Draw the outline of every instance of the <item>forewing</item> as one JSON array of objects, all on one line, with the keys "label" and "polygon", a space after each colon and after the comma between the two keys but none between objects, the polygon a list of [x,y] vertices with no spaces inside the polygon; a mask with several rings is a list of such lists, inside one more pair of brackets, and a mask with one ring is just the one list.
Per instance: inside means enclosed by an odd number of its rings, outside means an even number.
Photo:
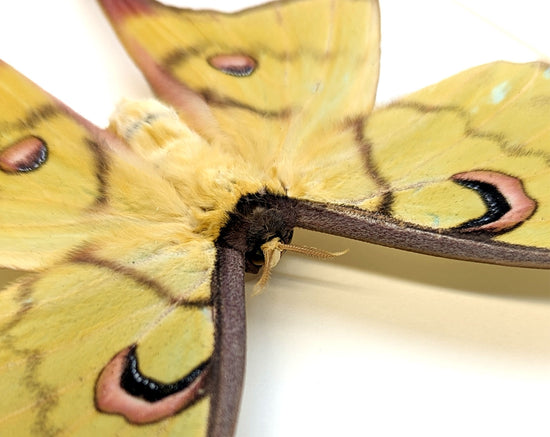
[{"label": "forewing", "polygon": [[[3,292],[0,317],[2,390],[7,393],[0,405],[2,435],[164,435],[213,436],[231,435],[238,409],[243,363],[244,334],[243,307],[230,304],[243,295],[242,273],[231,270],[232,279],[220,294],[220,274],[214,274],[216,251],[212,244],[197,242],[180,247],[168,245],[140,260],[134,252],[115,260],[105,258],[102,250],[83,249],[65,263],[24,279]],[[230,327],[232,332],[229,346],[219,335]],[[232,380],[235,384],[220,388],[220,378]],[[222,255],[217,264],[234,267]],[[221,306],[228,312],[221,316]],[[227,369],[217,370],[226,363]],[[228,377],[227,368],[233,371]]]},{"label": "forewing", "polygon": [[[378,70],[378,13],[375,1],[326,1],[276,2],[234,14],[171,9],[149,0],[101,1],[122,40],[159,95],[180,108],[183,118],[209,138],[219,138],[224,131],[230,147],[264,170],[267,177],[279,181],[286,195],[316,204],[299,222],[303,226],[433,254],[516,265],[547,266],[550,235],[547,216],[548,152],[546,134],[548,79],[546,64],[516,65],[498,62],[467,71],[370,114]],[[380,225],[361,233],[331,229],[331,224],[314,218],[318,205],[326,205],[332,215],[335,204],[341,217],[358,215]]]},{"label": "forewing", "polygon": [[89,234],[88,228],[83,223],[83,212],[102,206],[105,199],[105,184],[102,176],[107,164],[106,151],[99,145],[101,132],[87,123],[6,64],[0,62],[0,195],[0,264],[9,267],[30,269],[40,267],[56,259],[67,250],[85,239]]},{"label": "forewing", "polygon": [[[43,268],[61,261],[69,251],[77,249],[86,241],[119,227],[145,226],[148,221],[168,220],[177,215],[184,226],[189,220],[184,202],[170,183],[151,165],[131,150],[118,138],[106,131],[96,127],[45,92],[5,63],[0,63],[0,230],[0,266],[30,270]],[[124,237],[120,231],[116,234],[121,241]]]},{"label": "forewing", "polygon": [[[182,117],[190,126],[209,139],[222,142],[227,148],[263,170],[271,178],[274,163],[282,163],[277,170],[284,183],[292,184],[291,176],[281,165],[297,167],[304,161],[308,162],[307,172],[322,167],[326,161],[321,151],[330,149],[340,159],[348,159],[355,154],[328,134],[342,131],[342,127],[369,113],[373,105],[379,70],[379,15],[377,2],[373,0],[315,0],[273,2],[232,14],[171,8],[151,0],[100,0],[101,4],[109,16],[121,40],[149,81],[158,96],[178,108]],[[349,139],[355,133],[350,128],[340,137]],[[312,154],[308,144],[317,144],[318,151]]]},{"label": "forewing", "polygon": [[3,266],[38,270],[5,289],[0,295],[0,387],[6,395],[0,403],[0,435],[163,435],[224,436],[232,434],[238,410],[244,363],[244,269],[242,256],[227,249],[217,249],[213,240],[193,232],[190,209],[185,196],[151,164],[144,159],[144,150],[131,150],[128,145],[105,130],[99,130],[5,64],[0,65],[0,105],[2,109],[0,164],[0,262]]},{"label": "forewing", "polygon": [[[353,146],[364,151],[363,166],[376,187],[360,196],[321,198],[312,190],[297,197],[320,202],[314,206],[303,204],[305,213],[300,223],[306,227],[316,228],[314,216],[324,211],[336,221],[343,220],[332,232],[418,251],[472,260],[541,267],[550,266],[550,195],[547,188],[550,183],[550,130],[547,123],[550,113],[550,68],[544,63],[518,64],[497,62],[468,70],[379,109],[357,127],[358,139]],[[329,233],[331,226],[325,220],[321,229]],[[341,168],[341,177],[346,178],[345,168]],[[368,228],[358,232],[358,226]],[[314,214],[311,209],[321,208]]]}]

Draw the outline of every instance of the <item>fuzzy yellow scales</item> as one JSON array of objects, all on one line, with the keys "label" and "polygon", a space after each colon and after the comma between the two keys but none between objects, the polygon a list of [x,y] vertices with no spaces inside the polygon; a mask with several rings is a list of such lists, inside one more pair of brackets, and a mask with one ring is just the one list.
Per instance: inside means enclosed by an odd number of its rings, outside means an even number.
[{"label": "fuzzy yellow scales", "polygon": [[[56,435],[61,431],[67,435],[125,435],[150,435],[152,425],[136,429],[119,415],[98,415],[94,405],[94,389],[99,373],[116,351],[138,341],[141,370],[162,380],[176,380],[210,357],[214,346],[213,320],[210,305],[210,284],[215,256],[214,244],[191,231],[191,205],[184,205],[172,186],[156,173],[155,168],[121,144],[110,141],[118,150],[106,148],[100,132],[72,115],[70,111],[3,63],[0,69],[0,109],[5,116],[1,124],[1,142],[8,147],[31,134],[42,139],[48,146],[47,164],[40,171],[21,174],[1,173],[1,261],[5,266],[46,272],[28,276],[3,292],[1,297],[2,345],[0,349],[1,389],[6,393],[18,394],[3,397],[0,403],[2,435]],[[160,426],[164,430],[196,429],[195,435],[205,435],[208,416],[208,398],[204,398],[185,413]]]},{"label": "fuzzy yellow scales", "polygon": [[[263,181],[273,181],[290,196],[326,201],[338,200],[341,204],[377,189],[376,185],[364,171],[360,149],[354,147],[354,120],[368,116],[374,103],[379,67],[379,11],[375,1],[357,1],[309,0],[298,2],[276,2],[232,15],[209,11],[176,10],[153,4],[140,14],[132,14],[130,10],[122,21],[114,19],[118,34],[132,56],[144,70],[151,71],[154,64],[202,96],[208,105],[206,110],[199,102],[188,108],[184,106],[183,119],[206,137],[212,139],[235,157],[254,166],[261,174]],[[221,54],[245,54],[253,58],[258,67],[254,73],[240,81],[210,66],[212,58]],[[162,84],[154,84],[160,96],[165,91]],[[341,177],[343,170],[350,176],[345,179]]]},{"label": "fuzzy yellow scales", "polygon": [[379,18],[376,0],[279,1],[234,14],[171,9],[151,0],[100,0],[119,36],[165,105],[154,100],[121,103],[106,131],[92,125],[3,63],[0,70],[0,266],[32,271],[0,294],[0,392],[0,435],[134,436],[167,435],[226,437],[234,431],[244,367],[244,270],[255,273],[280,245],[289,243],[296,226],[432,254],[497,263],[541,267],[550,266],[549,197],[550,163],[550,70],[542,63],[520,65],[496,63],[469,70],[372,113],[379,66]]}]

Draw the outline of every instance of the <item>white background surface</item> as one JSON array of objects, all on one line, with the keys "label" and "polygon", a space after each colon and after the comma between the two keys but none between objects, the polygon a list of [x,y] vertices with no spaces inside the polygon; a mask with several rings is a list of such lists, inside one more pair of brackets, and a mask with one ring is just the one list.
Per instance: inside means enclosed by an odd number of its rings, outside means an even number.
[{"label": "white background surface", "polygon": [[[309,233],[299,233],[294,241],[330,250],[351,249],[348,254],[331,263],[286,256],[277,268],[266,292],[248,300],[248,353],[247,376],[237,435],[241,437],[318,436],[519,436],[550,436],[550,272],[491,266],[432,258]],[[507,2],[466,1],[480,16],[448,0],[381,0],[383,52],[379,97],[383,101],[444,78],[464,68],[496,59],[528,61],[550,54],[546,1]],[[103,125],[119,98],[150,96],[148,88],[119,45],[93,0],[21,0],[0,5],[0,57],[97,124]],[[235,2],[195,1],[200,5],[228,4]],[[181,5],[189,2],[171,1]]]}]

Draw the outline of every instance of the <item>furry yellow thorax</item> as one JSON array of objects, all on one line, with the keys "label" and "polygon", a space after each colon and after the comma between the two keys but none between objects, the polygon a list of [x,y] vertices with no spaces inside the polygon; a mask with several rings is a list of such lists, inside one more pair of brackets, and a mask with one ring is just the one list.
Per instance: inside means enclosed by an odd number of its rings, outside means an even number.
[{"label": "furry yellow thorax", "polygon": [[175,110],[154,99],[133,101],[127,100],[120,103],[111,118],[109,129],[124,139],[134,152],[141,156],[154,167],[176,190],[190,209],[194,223],[194,231],[215,239],[227,219],[227,212],[232,211],[238,200],[244,195],[261,191],[266,189],[274,193],[284,193],[280,183],[257,166],[249,162],[242,156],[228,153],[221,144],[209,142],[188,127]]}]

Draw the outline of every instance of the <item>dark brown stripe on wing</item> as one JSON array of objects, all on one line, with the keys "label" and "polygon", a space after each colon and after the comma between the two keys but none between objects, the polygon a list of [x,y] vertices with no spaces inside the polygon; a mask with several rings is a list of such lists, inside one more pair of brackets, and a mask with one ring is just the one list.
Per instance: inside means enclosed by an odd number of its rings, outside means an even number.
[{"label": "dark brown stripe on wing", "polygon": [[372,143],[364,134],[365,126],[367,122],[367,116],[359,116],[349,120],[346,122],[353,128],[355,135],[355,142],[364,158],[363,160],[367,173],[376,184],[378,186],[382,199],[377,209],[378,214],[391,215],[394,198],[390,184],[382,174],[373,157],[372,151],[373,147]]},{"label": "dark brown stripe on wing", "polygon": [[33,292],[33,284],[40,276],[28,276],[18,288],[15,300],[19,306],[17,311],[0,330],[0,347],[5,351],[10,351],[23,362],[16,364],[24,367],[22,381],[24,387],[33,399],[33,413],[34,420],[31,426],[34,434],[48,437],[58,435],[60,431],[52,421],[50,414],[56,408],[59,398],[55,387],[44,382],[39,376],[39,367],[42,362],[44,352],[37,348],[21,348],[17,343],[16,338],[12,335],[11,331],[17,328],[20,323],[25,320],[25,315],[34,307]]},{"label": "dark brown stripe on wing", "polygon": [[289,107],[278,110],[267,110],[259,108],[219,94],[211,89],[204,89],[197,91],[209,105],[220,107],[230,107],[245,110],[256,114],[262,117],[271,118],[288,118],[293,112],[299,110],[296,108],[294,109]]},{"label": "dark brown stripe on wing", "polygon": [[536,156],[545,161],[546,165],[550,166],[550,153],[544,151],[539,149],[532,149],[527,145],[511,143],[504,134],[497,131],[486,131],[472,127],[471,122],[471,118],[468,112],[455,105],[440,106],[434,105],[428,105],[413,101],[400,101],[386,106],[386,108],[400,108],[411,109],[420,113],[425,113],[452,112],[464,121],[464,136],[489,140],[497,145],[504,155],[517,157],[530,156]]},{"label": "dark brown stripe on wing", "polygon": [[[31,135],[33,134],[32,130],[37,128],[40,123],[46,122],[56,117],[67,117],[73,120],[74,123],[79,124],[67,110],[54,104],[45,104],[40,106],[33,108],[26,113],[24,117],[14,122],[0,122],[0,132],[6,134],[10,132],[19,132]],[[96,170],[95,174],[98,184],[97,190],[98,192],[95,202],[96,206],[107,204],[107,173],[109,168],[108,161],[105,151],[93,140],[85,137],[82,140],[86,146],[90,149],[95,159],[95,164]],[[45,142],[51,150],[55,150],[55,144],[47,140]],[[41,165],[48,165],[46,163]]]},{"label": "dark brown stripe on wing", "polygon": [[0,131],[3,133],[14,131],[20,131],[35,128],[39,123],[50,119],[61,114],[60,108],[53,104],[46,104],[33,108],[27,112],[23,118],[13,122],[0,122]]},{"label": "dark brown stripe on wing", "polygon": [[109,162],[105,152],[97,143],[87,138],[86,137],[85,142],[92,152],[95,158],[95,166],[96,168],[95,175],[98,182],[97,194],[95,202],[95,206],[105,206],[108,202],[108,183],[107,183],[109,168]]},{"label": "dark brown stripe on wing", "polygon": [[[221,94],[210,88],[205,88],[200,90],[193,90],[204,98],[206,102],[213,106],[224,107],[231,107],[245,110],[266,118],[288,118],[293,112],[297,112],[301,108],[293,107],[287,107],[275,110],[254,106],[229,96]],[[347,54],[344,52],[328,52],[320,51],[310,48],[302,48],[298,51],[290,52],[275,51],[268,47],[261,46],[254,49],[254,53],[248,53],[246,49],[233,48],[231,52],[237,52],[249,56],[254,59],[259,59],[261,53],[261,58],[269,58],[286,63],[307,57],[319,62],[328,62],[337,58],[345,58]],[[205,45],[183,48],[178,48],[172,51],[161,60],[160,65],[162,70],[167,72],[178,80],[180,80],[175,70],[191,59],[196,58],[204,59],[205,65],[209,65],[208,59],[212,58],[206,54],[213,52],[210,45]],[[246,74],[245,76],[236,78],[236,80],[246,80]],[[262,68],[259,62],[255,69]]]},{"label": "dark brown stripe on wing", "polygon": [[[343,51],[338,52],[322,51],[310,48],[302,48],[299,50],[291,52],[283,51],[276,51],[267,46],[260,46],[254,48],[253,52],[248,55],[255,57],[257,54],[283,62],[289,62],[309,58],[316,61],[329,61],[338,57],[345,58],[347,54]],[[212,52],[219,49],[208,44],[197,46],[192,46],[184,48],[179,47],[166,54],[160,63],[162,67],[174,74],[173,70],[180,67],[189,60],[195,57],[203,58],[207,63],[207,57],[212,55]],[[237,46],[231,49],[234,52],[239,52],[246,53],[252,51]]]},{"label": "dark brown stripe on wing", "polygon": [[174,297],[175,293],[152,278],[145,274],[137,270],[110,260],[100,258],[96,256],[88,250],[80,250],[73,255],[70,261],[76,263],[89,264],[101,268],[107,269],[124,276],[134,281],[138,284],[152,290],[158,297],[172,305],[178,306],[197,307],[212,306],[211,299],[203,299],[191,300]]}]

